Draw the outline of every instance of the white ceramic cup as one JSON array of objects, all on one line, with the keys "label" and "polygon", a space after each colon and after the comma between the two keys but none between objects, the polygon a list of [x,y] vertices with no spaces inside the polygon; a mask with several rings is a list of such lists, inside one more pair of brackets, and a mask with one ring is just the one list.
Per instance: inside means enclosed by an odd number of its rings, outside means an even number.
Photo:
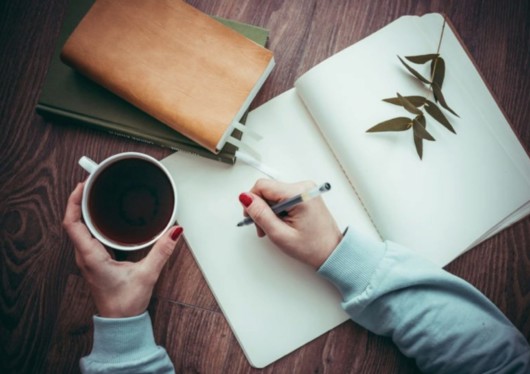
[{"label": "white ceramic cup", "polygon": [[[86,156],[81,157],[78,164],[90,174],[85,183],[82,200],[82,213],[85,224],[95,238],[105,245],[112,248],[125,251],[130,251],[142,249],[152,245],[175,223],[177,210],[177,192],[174,181],[165,166],[152,157],[141,153],[131,152],[126,152],[111,156],[98,164]],[[154,178],[148,178],[139,174],[134,177],[114,178],[114,184],[107,183],[110,174],[117,170],[123,170],[128,164],[128,170],[138,170],[142,169],[134,166],[145,165],[145,170],[153,173],[163,181],[164,187],[164,196],[160,197],[153,191],[157,186],[150,185],[149,195],[140,195],[142,199],[139,200],[138,189],[147,183],[153,184]],[[135,190],[129,191],[126,197],[122,192],[119,198],[119,203],[114,204],[113,200],[109,200],[113,195],[109,193],[107,197],[109,212],[103,211],[101,205],[107,210],[107,206],[100,203],[98,209],[94,208],[95,201],[99,201],[98,192],[103,191],[111,191],[115,185],[127,183],[119,181],[129,179],[134,183]],[[125,221],[135,223],[130,228],[125,226],[120,228],[127,231],[127,238],[134,238],[130,240],[119,239],[116,234],[108,234],[113,231],[104,225],[110,226],[120,219],[112,220],[110,212],[118,211],[121,216],[124,210],[131,216],[136,215],[134,219]],[[136,240],[135,236],[146,234],[141,231],[146,229],[141,226],[146,220],[139,215],[146,214],[137,211],[143,209],[149,209],[150,218],[155,216],[160,209],[164,211],[167,221],[158,222],[156,233]],[[150,204],[148,208],[137,207],[139,201],[143,203],[148,200]],[[160,208],[159,198],[166,200],[163,204],[170,204]],[[158,170],[153,169],[144,163],[149,163]],[[105,224],[101,223],[105,220],[111,220]],[[161,175],[167,176],[167,182]],[[134,200],[136,204],[128,204]],[[171,193],[173,198],[169,197]]]}]

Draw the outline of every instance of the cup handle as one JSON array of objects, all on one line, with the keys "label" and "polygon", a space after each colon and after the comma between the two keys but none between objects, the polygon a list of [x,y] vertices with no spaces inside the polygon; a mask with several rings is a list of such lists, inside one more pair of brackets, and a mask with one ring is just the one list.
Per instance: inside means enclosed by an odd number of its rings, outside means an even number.
[{"label": "cup handle", "polygon": [[83,156],[79,159],[78,164],[90,174],[91,174],[95,171],[98,166],[98,164],[89,158],[85,156]]}]

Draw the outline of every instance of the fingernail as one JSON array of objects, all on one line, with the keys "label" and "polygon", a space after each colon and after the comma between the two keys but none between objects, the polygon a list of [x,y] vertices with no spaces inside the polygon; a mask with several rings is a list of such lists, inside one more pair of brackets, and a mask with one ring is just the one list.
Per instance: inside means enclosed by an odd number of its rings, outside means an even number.
[{"label": "fingernail", "polygon": [[183,228],[181,227],[176,227],[172,233],[171,235],[171,239],[174,241],[176,241],[179,237],[183,231]]},{"label": "fingernail", "polygon": [[250,206],[250,205],[252,202],[253,201],[251,196],[249,194],[245,193],[241,193],[239,196],[239,201],[246,207]]}]

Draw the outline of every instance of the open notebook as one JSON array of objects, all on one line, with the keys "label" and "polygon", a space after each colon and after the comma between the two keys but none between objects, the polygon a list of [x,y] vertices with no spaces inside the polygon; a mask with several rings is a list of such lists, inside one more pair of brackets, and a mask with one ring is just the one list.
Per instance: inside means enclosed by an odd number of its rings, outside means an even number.
[{"label": "open notebook", "polygon": [[[403,108],[381,102],[383,98],[395,96],[396,89],[404,95],[414,94],[420,87],[403,68],[396,56],[419,55],[436,51],[443,19],[438,13],[420,17],[408,16],[400,18],[374,34],[326,60],[300,77],[293,88],[251,112],[246,123],[265,137],[257,147],[265,163],[277,170],[279,179],[290,181],[310,179],[318,183],[329,182],[333,189],[323,197],[342,229],[349,226],[369,237],[398,242],[415,250],[438,265],[443,266],[481,241],[528,214],[530,210],[530,160],[451,27],[446,27],[440,52],[446,62],[445,96],[461,117],[450,117],[457,136],[438,125],[429,125],[428,129],[438,141],[424,145],[423,161],[417,156],[410,133],[366,133],[367,129],[386,119],[403,115]],[[267,240],[258,238],[253,227],[236,228],[236,224],[242,217],[242,209],[237,199],[240,192],[247,191],[263,174],[242,162],[230,167],[178,152],[163,161],[175,178],[180,198],[178,220],[186,229],[186,239],[216,298],[251,364],[257,367],[265,366],[346,320],[338,293],[310,269],[284,255]]]}]

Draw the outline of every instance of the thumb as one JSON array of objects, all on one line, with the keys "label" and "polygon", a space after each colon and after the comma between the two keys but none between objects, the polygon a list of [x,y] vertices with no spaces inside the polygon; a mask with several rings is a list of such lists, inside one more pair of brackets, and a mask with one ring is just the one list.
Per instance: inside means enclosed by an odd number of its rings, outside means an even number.
[{"label": "thumb", "polygon": [[285,223],[274,213],[269,205],[262,199],[256,195],[248,193],[242,193],[239,198],[241,202],[245,207],[245,211],[258,227],[260,228],[268,235],[272,232],[279,234],[285,229]]},{"label": "thumb", "polygon": [[144,259],[144,265],[148,271],[153,272],[159,274],[166,263],[172,254],[176,246],[176,243],[183,231],[183,228],[179,226],[175,226],[166,232],[155,244],[151,250],[148,254]]}]

